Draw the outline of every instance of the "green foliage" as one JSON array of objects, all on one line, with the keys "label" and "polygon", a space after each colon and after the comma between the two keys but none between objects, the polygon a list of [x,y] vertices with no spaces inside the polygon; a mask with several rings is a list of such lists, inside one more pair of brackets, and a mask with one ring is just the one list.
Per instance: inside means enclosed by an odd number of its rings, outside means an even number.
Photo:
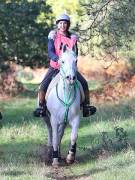
[{"label": "green foliage", "polygon": [[[106,26],[107,32],[104,27],[104,35],[108,33],[110,38],[108,39],[107,44],[111,45],[109,46],[115,45],[119,48],[124,48],[126,47],[127,49],[131,48],[132,50],[132,44],[135,40],[135,23],[134,25],[135,17],[135,2],[132,0],[126,0],[124,1],[119,1],[115,2],[109,10],[108,16],[108,20],[106,22]],[[109,41],[110,39],[110,43]]]},{"label": "green foliage", "polygon": [[56,16],[64,12],[68,13],[71,17],[71,28],[76,31],[76,33],[80,34],[80,43],[79,43],[82,54],[86,54],[88,51],[94,54],[96,52],[100,49],[106,51],[107,53],[111,53],[114,51],[124,51],[128,49],[130,52],[134,50],[135,34],[135,4],[134,0],[126,0],[122,1],[110,0],[107,1],[103,0],[76,0],[72,1],[60,0],[55,1],[49,0],[45,1],[39,0],[15,0],[2,0],[0,4],[0,67],[6,60],[10,60],[15,62],[24,66],[42,66],[47,65],[47,40],[48,32],[54,27],[55,21]]},{"label": "green foliage", "polygon": [[[78,28],[80,30],[80,34],[82,38],[82,42],[86,42],[82,45],[83,51],[81,52],[87,51],[83,48],[84,44],[88,51],[94,51],[95,48],[101,48],[105,50],[109,53],[111,53],[115,51],[124,50],[122,51],[129,50],[133,50],[134,48],[133,44],[135,41],[135,23],[134,25],[135,17],[135,1],[133,0],[116,1],[110,0],[106,1],[102,0],[90,0],[86,1],[81,1],[80,0],[83,11],[83,13],[79,15],[81,16],[81,21]],[[87,42],[87,47],[86,45]]]},{"label": "green foliage", "polygon": [[114,128],[115,132],[115,138],[111,138],[109,137],[107,132],[102,132],[101,135],[102,133],[103,148],[108,151],[118,151],[123,149],[123,150],[127,148],[128,146],[128,140],[127,136],[128,136],[126,131],[122,128],[120,127],[116,127]]},{"label": "green foliage", "polygon": [[[44,12],[47,14],[50,12],[50,8],[43,1],[33,2],[35,1],[28,2],[27,0],[23,0],[21,1],[9,1],[5,2],[5,1],[1,2],[0,7],[0,56],[1,60],[10,60],[14,61],[18,64],[20,64],[26,66],[39,66],[47,64],[47,37],[49,29],[49,26],[45,20],[41,23],[38,23],[38,16]],[[51,17],[47,17],[50,18],[51,21]]]},{"label": "green foliage", "polygon": [[56,19],[56,16],[61,15],[59,14],[65,13],[69,14],[71,18],[71,27],[73,28],[79,20],[79,13],[81,10],[81,9],[80,5],[79,0],[73,0],[75,1],[70,0],[66,1],[68,0],[59,0],[55,1],[51,0],[47,0],[47,4],[51,6],[54,18]]}]

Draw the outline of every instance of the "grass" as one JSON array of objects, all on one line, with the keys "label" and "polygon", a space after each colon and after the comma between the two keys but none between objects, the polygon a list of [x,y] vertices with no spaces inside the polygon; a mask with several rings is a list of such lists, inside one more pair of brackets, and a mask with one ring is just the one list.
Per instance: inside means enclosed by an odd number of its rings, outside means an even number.
[{"label": "grass", "polygon": [[[88,118],[81,118],[80,128],[78,133],[77,150],[77,158],[75,163],[70,166],[62,166],[56,170],[50,166],[46,165],[44,161],[45,147],[47,143],[47,130],[42,120],[32,116],[32,112],[35,107],[36,102],[35,98],[36,96],[32,91],[32,87],[30,84],[31,92],[30,92],[9,100],[0,102],[0,106],[3,111],[2,127],[0,130],[0,180],[31,180],[72,179],[113,180],[130,180],[135,179],[135,151],[134,153],[135,145],[135,117],[129,110],[129,106],[133,104],[134,100],[135,99],[122,101],[118,104],[108,103],[101,105],[97,104],[98,110],[97,114],[95,116]],[[70,135],[69,125],[66,129],[62,142],[62,153],[64,157],[68,150]],[[123,130],[128,135],[126,141],[124,138],[120,141],[118,136],[116,136],[116,128],[123,128]],[[103,131],[107,136],[103,138]]]},{"label": "grass", "polygon": [[104,82],[92,80],[88,82],[88,86],[90,91],[93,91],[99,89],[97,90],[104,88],[102,87],[103,83]]}]

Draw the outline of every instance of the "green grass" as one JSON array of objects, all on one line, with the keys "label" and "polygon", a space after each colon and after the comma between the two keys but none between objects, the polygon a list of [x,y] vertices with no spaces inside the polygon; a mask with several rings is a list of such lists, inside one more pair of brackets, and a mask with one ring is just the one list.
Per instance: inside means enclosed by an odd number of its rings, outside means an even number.
[{"label": "green grass", "polygon": [[88,86],[90,91],[93,91],[98,89],[99,90],[103,88],[103,82],[99,81],[92,80],[88,82]]},{"label": "green grass", "polygon": [[[81,122],[79,131],[77,145],[78,145],[76,162],[70,166],[61,166],[59,169],[55,170],[50,166],[46,165],[44,161],[45,146],[47,143],[47,130],[42,120],[37,118],[33,118],[32,113],[36,103],[35,94],[31,91],[34,94],[27,93],[6,101],[1,101],[0,106],[3,114],[2,127],[0,130],[0,180],[29,180],[63,179],[73,179],[116,180],[133,180],[135,176],[135,154],[134,150],[135,146],[135,118],[128,107],[134,103],[134,99],[122,101],[118,104],[109,104],[97,105],[98,111],[95,116],[88,118],[81,118]],[[67,126],[62,142],[62,153],[64,157],[68,149],[71,129]],[[116,137],[116,127],[122,128],[128,134],[127,140],[125,141],[118,141],[118,137]],[[107,132],[107,140],[103,139],[103,132]],[[109,144],[109,139],[112,139],[112,144]],[[122,145],[127,142],[126,148]],[[106,140],[106,146],[104,143]]]}]

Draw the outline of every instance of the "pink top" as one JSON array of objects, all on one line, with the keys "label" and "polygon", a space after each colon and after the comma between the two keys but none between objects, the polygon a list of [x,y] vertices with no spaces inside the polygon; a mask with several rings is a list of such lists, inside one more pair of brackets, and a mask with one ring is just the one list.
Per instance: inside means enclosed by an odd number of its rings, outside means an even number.
[{"label": "pink top", "polygon": [[[71,35],[71,38],[67,37],[63,35],[59,32],[57,32],[54,42],[55,50],[56,53],[59,57],[61,54],[61,48],[60,50],[61,43],[64,45],[66,45],[70,48],[72,49],[75,44],[76,44],[77,40],[77,39],[76,35]],[[59,63],[52,60],[50,60],[50,66],[56,69],[59,69]]]}]

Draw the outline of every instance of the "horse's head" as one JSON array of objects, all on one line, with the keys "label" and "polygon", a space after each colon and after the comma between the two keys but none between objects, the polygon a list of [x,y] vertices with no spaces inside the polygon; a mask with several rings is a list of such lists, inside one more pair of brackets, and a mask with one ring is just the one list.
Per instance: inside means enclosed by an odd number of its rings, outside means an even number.
[{"label": "horse's head", "polygon": [[73,84],[74,83],[76,79],[77,65],[77,57],[74,51],[70,49],[65,48],[67,49],[66,50],[62,52],[61,56],[59,60],[60,66],[60,74],[62,75],[63,79],[65,79],[69,84]]}]

